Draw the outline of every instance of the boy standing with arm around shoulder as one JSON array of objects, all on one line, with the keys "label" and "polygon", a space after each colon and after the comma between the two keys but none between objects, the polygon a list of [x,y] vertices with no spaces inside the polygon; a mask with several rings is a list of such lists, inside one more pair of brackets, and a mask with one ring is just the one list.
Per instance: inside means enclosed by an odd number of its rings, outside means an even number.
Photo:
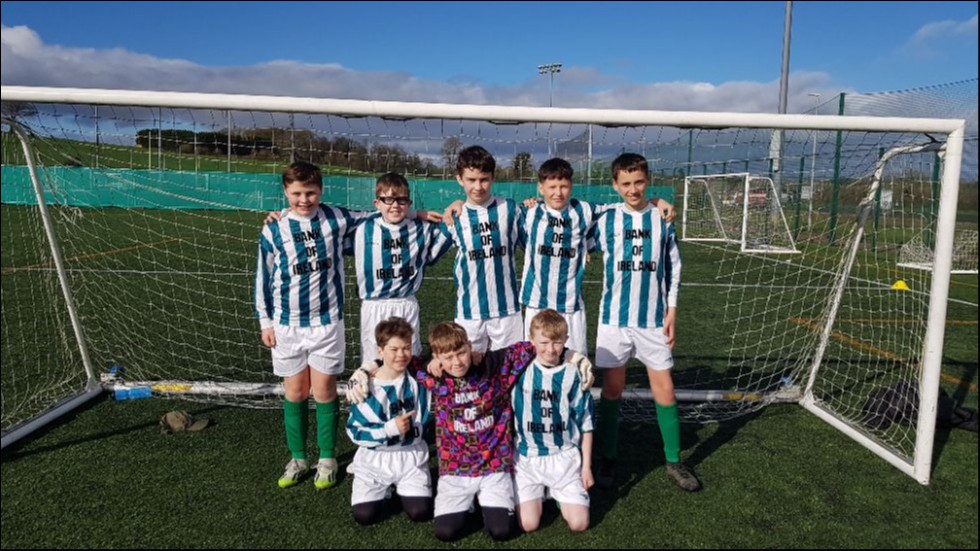
[{"label": "boy standing with arm around shoulder", "polygon": [[412,356],[421,355],[419,332],[419,306],[415,296],[421,285],[426,267],[437,261],[452,245],[452,241],[440,231],[438,225],[409,217],[411,203],[408,180],[398,173],[387,173],[377,179],[374,204],[379,212],[364,220],[356,229],[352,245],[355,261],[359,296],[362,300],[361,315],[362,360],[373,360],[379,357],[380,344],[374,341],[375,327],[383,321],[393,317],[402,318],[409,322],[414,330],[412,344]]},{"label": "boy standing with arm around shoulder", "polygon": [[596,479],[602,487],[613,486],[615,464],[618,453],[618,433],[620,401],[625,385],[627,361],[634,356],[646,366],[650,388],[656,404],[658,425],[664,441],[667,475],[685,491],[697,491],[702,486],[694,473],[680,462],[680,433],[678,412],[671,374],[681,262],[674,227],[663,218],[658,210],[649,206],[645,194],[650,177],[647,162],[643,156],[625,152],[612,163],[613,186],[624,201],[599,216],[593,237],[594,247],[602,251],[604,278],[596,343],[596,367],[603,370],[603,385],[599,409],[600,464]]},{"label": "boy standing with arm around shoulder", "polygon": [[318,490],[336,485],[337,462],[334,455],[339,411],[335,379],[345,368],[344,320],[342,316],[344,300],[342,242],[351,236],[358,220],[368,213],[357,214],[342,208],[320,205],[323,189],[321,170],[316,165],[300,161],[291,164],[283,174],[283,188],[290,208],[284,216],[265,225],[260,235],[255,287],[255,306],[261,329],[261,341],[272,350],[274,373],[284,379],[284,420],[287,444],[292,457],[277,484],[282,488],[292,487],[309,469],[306,453],[306,437],[308,429],[308,400],[311,390],[316,403],[317,439],[320,454],[314,483]]},{"label": "boy standing with arm around shoulder", "polygon": [[442,227],[458,248],[454,264],[454,277],[457,293],[455,321],[466,330],[475,353],[482,353],[492,349],[501,349],[523,339],[523,321],[521,316],[514,256],[515,249],[520,246],[519,207],[515,200],[491,196],[491,190],[496,164],[492,155],[481,146],[471,146],[460,151],[457,161],[457,180],[466,195],[466,201],[451,227]]}]

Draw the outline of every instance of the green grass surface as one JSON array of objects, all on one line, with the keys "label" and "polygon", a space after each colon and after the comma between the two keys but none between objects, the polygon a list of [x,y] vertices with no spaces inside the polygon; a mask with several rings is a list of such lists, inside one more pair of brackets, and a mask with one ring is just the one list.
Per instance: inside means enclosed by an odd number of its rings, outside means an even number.
[{"label": "green grass surface", "polygon": [[[282,444],[281,413],[156,400],[116,403],[106,399],[15,450],[4,452],[2,466],[2,547],[90,547],[303,547],[332,548],[446,547],[433,538],[431,524],[414,525],[402,514],[367,529],[356,525],[349,512],[351,477],[345,475],[336,489],[316,493],[310,477],[296,487],[282,491],[274,483],[288,457]],[[686,495],[668,481],[662,469],[659,435],[652,425],[624,425],[621,472],[613,491],[592,491],[592,527],[585,534],[571,535],[549,505],[543,530],[500,546],[516,548],[784,547],[977,548],[977,438],[966,432],[939,433],[933,484],[922,487],[797,406],[773,406],[758,414],[727,423],[683,429],[683,454],[706,483],[703,492]],[[201,433],[162,435],[156,423],[161,415],[176,407],[211,416],[215,424]],[[483,533],[475,533],[456,545],[465,549],[493,544]],[[352,459],[353,446],[342,437],[339,459],[343,467]]]}]

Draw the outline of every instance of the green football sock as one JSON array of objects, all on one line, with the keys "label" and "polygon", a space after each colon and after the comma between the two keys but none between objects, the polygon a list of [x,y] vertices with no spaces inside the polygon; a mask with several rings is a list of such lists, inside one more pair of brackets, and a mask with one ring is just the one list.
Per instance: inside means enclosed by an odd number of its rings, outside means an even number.
[{"label": "green football sock", "polygon": [[616,459],[618,455],[620,408],[621,400],[611,400],[601,396],[599,406],[599,431],[602,456],[607,459]]},{"label": "green football sock", "polygon": [[307,412],[308,404],[306,400],[295,402],[284,400],[284,418],[287,446],[291,454],[294,459],[306,459],[306,453],[305,446],[308,427],[308,414]]},{"label": "green football sock", "polygon": [[681,446],[680,439],[680,426],[679,421],[678,408],[676,403],[666,406],[657,403],[656,407],[658,423],[664,443],[664,450],[667,463],[679,463]]},{"label": "green football sock", "polygon": [[320,459],[335,458],[335,444],[339,418],[339,400],[335,399],[334,401],[324,403],[316,402],[317,436],[317,440],[320,452]]}]

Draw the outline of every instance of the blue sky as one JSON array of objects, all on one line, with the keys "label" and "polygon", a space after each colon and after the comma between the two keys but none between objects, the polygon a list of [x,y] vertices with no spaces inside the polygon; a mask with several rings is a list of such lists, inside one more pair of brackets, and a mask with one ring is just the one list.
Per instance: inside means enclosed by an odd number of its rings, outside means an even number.
[{"label": "blue sky", "polygon": [[[324,2],[320,3],[2,2],[2,84],[172,90],[462,103],[548,105],[549,81],[536,71],[537,64],[559,62],[565,65],[554,81],[555,106],[642,108],[774,112],[777,107],[785,2],[717,2],[569,3],[508,2],[450,3]],[[811,91],[829,98],[840,91],[885,92],[977,77],[977,2],[794,2],[789,111],[801,111],[812,105]]]}]

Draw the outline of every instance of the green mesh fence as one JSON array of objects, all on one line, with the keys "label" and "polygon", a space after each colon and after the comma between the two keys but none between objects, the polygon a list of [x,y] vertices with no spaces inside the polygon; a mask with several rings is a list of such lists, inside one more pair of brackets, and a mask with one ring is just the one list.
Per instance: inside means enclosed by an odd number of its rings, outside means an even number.
[{"label": "green mesh fence", "polygon": [[[280,176],[271,174],[209,172],[201,173],[171,171],[51,167],[39,169],[42,178],[46,183],[46,201],[56,204],[90,207],[147,208],[173,210],[278,210],[285,205]],[[323,202],[355,209],[371,209],[374,197],[375,179],[370,177],[325,177]],[[416,180],[410,182],[414,209],[443,209],[453,201],[464,197],[456,180]],[[37,204],[27,167],[5,165],[2,169],[1,203],[26,205]],[[574,196],[580,199],[598,203],[619,201],[618,196],[612,186],[608,185],[579,185],[574,188]],[[537,196],[537,186],[531,183],[499,182],[493,184],[493,195],[518,199]],[[672,186],[652,186],[651,193],[674,203]]]}]

